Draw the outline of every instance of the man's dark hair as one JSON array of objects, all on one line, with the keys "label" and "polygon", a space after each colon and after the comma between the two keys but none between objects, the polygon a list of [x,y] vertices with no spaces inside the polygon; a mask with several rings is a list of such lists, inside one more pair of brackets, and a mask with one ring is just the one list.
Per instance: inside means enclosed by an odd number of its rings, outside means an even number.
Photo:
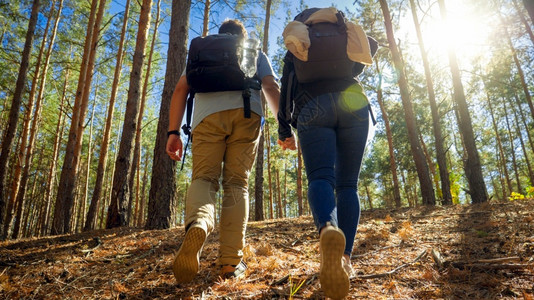
[{"label": "man's dark hair", "polygon": [[224,21],[219,28],[219,34],[228,33],[241,36],[241,37],[246,38],[247,36],[247,32],[242,22],[238,20],[233,19],[229,19]]}]

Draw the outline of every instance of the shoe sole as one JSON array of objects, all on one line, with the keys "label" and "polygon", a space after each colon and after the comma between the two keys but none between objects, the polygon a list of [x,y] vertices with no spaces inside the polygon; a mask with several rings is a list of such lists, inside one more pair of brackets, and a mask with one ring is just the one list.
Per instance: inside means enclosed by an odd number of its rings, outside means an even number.
[{"label": "shoe sole", "polygon": [[202,228],[192,227],[187,232],[183,242],[173,262],[173,273],[178,283],[184,283],[192,281],[199,270],[199,253],[201,250],[206,238],[206,232]]},{"label": "shoe sole", "polygon": [[342,257],[345,245],[345,239],[342,233],[336,230],[329,230],[321,235],[320,241],[321,261],[322,262],[320,274],[320,279],[321,287],[325,295],[333,299],[342,299],[348,294],[350,285],[349,278],[342,265]]}]

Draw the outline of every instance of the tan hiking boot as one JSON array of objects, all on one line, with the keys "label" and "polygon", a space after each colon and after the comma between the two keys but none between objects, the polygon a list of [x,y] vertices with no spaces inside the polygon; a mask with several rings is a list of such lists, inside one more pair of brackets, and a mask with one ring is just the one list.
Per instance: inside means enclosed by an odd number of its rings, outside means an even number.
[{"label": "tan hiking boot", "polygon": [[350,259],[345,256],[343,256],[342,259],[342,264],[345,271],[348,274],[349,278],[353,277],[354,273],[354,271],[353,271]]},{"label": "tan hiking boot", "polygon": [[191,225],[187,231],[183,242],[174,260],[172,268],[175,277],[178,283],[184,283],[192,281],[199,270],[199,260],[202,249],[207,236],[207,231],[201,222],[196,222]]},{"label": "tan hiking boot", "polygon": [[247,269],[248,268],[245,262],[241,261],[238,265],[223,265],[221,269],[220,276],[224,279],[235,278],[239,278],[244,276]]},{"label": "tan hiking boot", "polygon": [[320,236],[320,246],[321,262],[320,279],[321,287],[325,295],[333,299],[342,299],[348,294],[350,285],[349,277],[342,264],[342,259],[345,246],[345,237],[342,231],[338,228],[333,226],[329,223],[322,229]]}]

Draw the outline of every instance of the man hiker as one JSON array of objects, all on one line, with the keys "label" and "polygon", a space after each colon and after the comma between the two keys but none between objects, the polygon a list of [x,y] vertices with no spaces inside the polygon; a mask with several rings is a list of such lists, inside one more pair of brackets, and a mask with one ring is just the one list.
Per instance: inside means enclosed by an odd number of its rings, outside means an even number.
[{"label": "man hiker", "polygon": [[[243,51],[248,32],[239,20],[227,20],[219,27],[219,34],[194,39],[191,43],[186,70],[178,81],[171,100],[166,151],[172,160],[180,161],[184,150],[179,131],[186,108],[188,94],[194,93],[194,110],[192,124],[192,176],[186,199],[185,238],[174,260],[172,267],[177,283],[183,283],[191,281],[199,271],[199,260],[204,242],[214,227],[216,195],[221,181],[223,191],[222,206],[219,225],[220,230],[218,264],[220,268],[220,277],[227,278],[243,276],[247,267],[243,259],[243,252],[249,208],[248,181],[255,158],[263,121],[263,114],[259,88],[263,92],[273,114],[277,115],[280,90],[269,60],[263,52],[257,51],[257,57],[249,57]],[[258,62],[251,65],[255,72],[253,78],[244,78],[249,70],[239,70],[239,64],[250,64],[250,59]]]}]

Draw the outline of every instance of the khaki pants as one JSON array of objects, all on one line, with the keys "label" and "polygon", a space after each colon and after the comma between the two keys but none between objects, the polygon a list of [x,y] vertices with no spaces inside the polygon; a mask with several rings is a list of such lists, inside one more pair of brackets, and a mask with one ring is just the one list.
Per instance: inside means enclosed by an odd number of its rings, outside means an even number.
[{"label": "khaki pants", "polygon": [[220,221],[220,238],[219,265],[237,265],[241,260],[243,255],[242,251],[245,243],[245,233],[249,210],[248,187],[248,181],[255,158],[261,127],[261,119],[259,115],[251,112],[251,118],[244,118],[243,109],[233,109],[215,113],[208,116],[196,126],[193,132],[192,145],[193,168],[191,185],[188,190],[186,201],[186,226],[196,221],[203,221],[207,226],[209,234],[214,228],[215,195],[219,188],[219,181],[222,173],[223,200]]}]

